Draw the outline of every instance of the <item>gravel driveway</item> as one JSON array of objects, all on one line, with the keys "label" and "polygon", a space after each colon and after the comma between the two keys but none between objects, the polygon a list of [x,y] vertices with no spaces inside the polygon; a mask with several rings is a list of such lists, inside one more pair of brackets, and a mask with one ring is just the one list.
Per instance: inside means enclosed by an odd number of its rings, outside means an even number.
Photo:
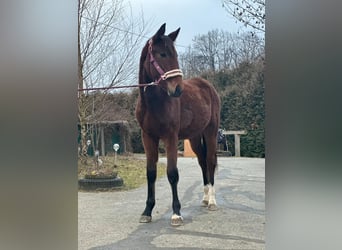
[{"label": "gravel driveway", "polygon": [[[171,203],[171,190],[166,176],[156,181],[156,205],[154,209],[152,222],[148,224],[142,224],[138,222],[145,205],[146,193],[146,186],[131,191],[94,193],[78,192],[78,239],[79,249],[194,249],[265,249],[264,235],[265,231],[265,159],[249,158],[219,157],[215,183],[218,211],[210,211],[199,205],[203,194],[202,178],[200,169],[195,158],[183,158],[179,157],[178,162],[180,180],[178,187],[179,196],[182,207],[181,211],[184,218],[184,225],[176,228],[170,226],[170,219],[172,214]],[[160,158],[160,162],[166,162],[166,158]]]}]

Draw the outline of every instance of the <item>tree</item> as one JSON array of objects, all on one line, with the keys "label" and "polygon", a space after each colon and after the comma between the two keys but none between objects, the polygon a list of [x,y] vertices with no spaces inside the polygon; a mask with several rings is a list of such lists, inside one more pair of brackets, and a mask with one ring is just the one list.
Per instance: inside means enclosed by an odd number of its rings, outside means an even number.
[{"label": "tree", "polygon": [[143,17],[136,21],[131,14],[128,14],[128,6],[125,6],[123,0],[79,0],[79,41],[80,65],[82,69],[83,77],[85,87],[97,87],[101,86],[105,87],[117,85],[132,80],[134,76],[136,59],[134,60],[138,54],[138,50],[146,28]]},{"label": "tree", "polygon": [[[142,13],[139,20],[134,18],[127,5],[125,5],[123,0],[78,0],[78,88],[81,89],[93,87],[110,87],[122,84],[136,83],[137,60],[141,41],[144,36],[146,25]],[[82,154],[86,154],[86,148],[87,134],[91,133],[102,115],[99,114],[108,112],[110,105],[101,105],[101,102],[106,103],[106,91],[101,95],[88,95],[86,91],[79,91],[78,98],[78,117],[81,130],[81,137],[80,141]],[[94,124],[88,127],[87,124]]]},{"label": "tree", "polygon": [[[233,70],[227,73],[227,77],[231,84],[225,88],[227,89],[220,91],[221,97],[221,127],[226,129],[235,130],[247,130],[247,135],[241,137],[241,155],[251,157],[265,157],[265,113],[264,90],[264,68],[263,61],[259,60],[252,63],[243,63]],[[230,137],[228,140],[229,148],[233,150],[234,144]]]},{"label": "tree", "polygon": [[252,28],[257,31],[264,33],[265,31],[265,0],[222,0],[222,5],[230,15],[231,15],[237,20],[242,23],[247,27],[248,26]]},{"label": "tree", "polygon": [[211,30],[213,31],[209,31],[206,35],[199,35],[194,38],[194,49],[198,51],[199,53],[207,63],[208,69],[211,71],[215,71],[217,68],[217,62],[219,50],[220,41],[219,32],[218,30]]},{"label": "tree", "polygon": [[226,71],[238,67],[241,62],[253,62],[264,56],[264,43],[260,37],[252,35],[247,32],[240,34],[234,34],[221,30],[212,30],[206,34],[194,36],[193,45],[189,47],[186,51],[179,56],[180,65],[186,78],[197,76],[204,74],[215,74],[222,71]]}]

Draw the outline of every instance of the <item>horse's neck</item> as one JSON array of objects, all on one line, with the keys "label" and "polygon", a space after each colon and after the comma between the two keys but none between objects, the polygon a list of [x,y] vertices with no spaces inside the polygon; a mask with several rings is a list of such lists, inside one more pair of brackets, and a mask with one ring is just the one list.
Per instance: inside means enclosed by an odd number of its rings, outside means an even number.
[{"label": "horse's neck", "polygon": [[[152,82],[154,80],[149,79],[149,78],[146,73],[144,69],[143,68],[143,61],[141,61],[139,67],[139,84],[144,84]],[[145,92],[148,87],[143,87],[139,88],[140,90],[140,94],[141,100],[144,100],[145,96]]]},{"label": "horse's neck", "polygon": [[[149,86],[145,87],[141,87],[140,90],[140,105],[143,111],[144,112],[148,111],[152,113],[163,113],[164,110],[166,110],[166,102],[168,102],[169,98],[165,91],[161,90],[162,89],[158,86]],[[139,83],[142,84],[149,83],[153,81],[153,80],[148,77],[148,75],[143,67],[144,61],[144,59],[146,56],[147,47],[143,49],[142,55],[140,59],[139,72]]]}]

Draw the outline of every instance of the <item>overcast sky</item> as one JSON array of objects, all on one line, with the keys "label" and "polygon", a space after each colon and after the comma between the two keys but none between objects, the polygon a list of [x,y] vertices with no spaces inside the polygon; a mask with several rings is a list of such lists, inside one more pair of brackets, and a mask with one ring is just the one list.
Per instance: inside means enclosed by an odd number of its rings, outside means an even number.
[{"label": "overcast sky", "polygon": [[239,30],[241,31],[242,24],[236,22],[226,11],[222,6],[221,0],[131,0],[132,9],[134,14],[139,14],[142,9],[143,11],[145,20],[151,20],[151,36],[155,33],[162,24],[166,22],[166,35],[180,27],[182,28],[176,42],[178,52],[191,44],[195,35],[204,34],[213,29],[220,29],[234,33]]}]

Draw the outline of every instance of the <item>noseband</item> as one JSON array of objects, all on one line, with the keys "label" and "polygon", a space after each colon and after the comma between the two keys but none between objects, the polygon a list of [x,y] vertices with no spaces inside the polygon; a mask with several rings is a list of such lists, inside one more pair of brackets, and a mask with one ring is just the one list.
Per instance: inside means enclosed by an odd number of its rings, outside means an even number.
[{"label": "noseband", "polygon": [[163,70],[155,59],[152,52],[152,45],[153,41],[151,38],[149,41],[149,46],[148,51],[150,58],[150,62],[155,68],[158,72],[160,76],[156,83],[157,85],[162,80],[166,80],[166,79],[178,76],[183,76],[183,74],[181,70],[179,69],[175,69],[165,72]]}]

